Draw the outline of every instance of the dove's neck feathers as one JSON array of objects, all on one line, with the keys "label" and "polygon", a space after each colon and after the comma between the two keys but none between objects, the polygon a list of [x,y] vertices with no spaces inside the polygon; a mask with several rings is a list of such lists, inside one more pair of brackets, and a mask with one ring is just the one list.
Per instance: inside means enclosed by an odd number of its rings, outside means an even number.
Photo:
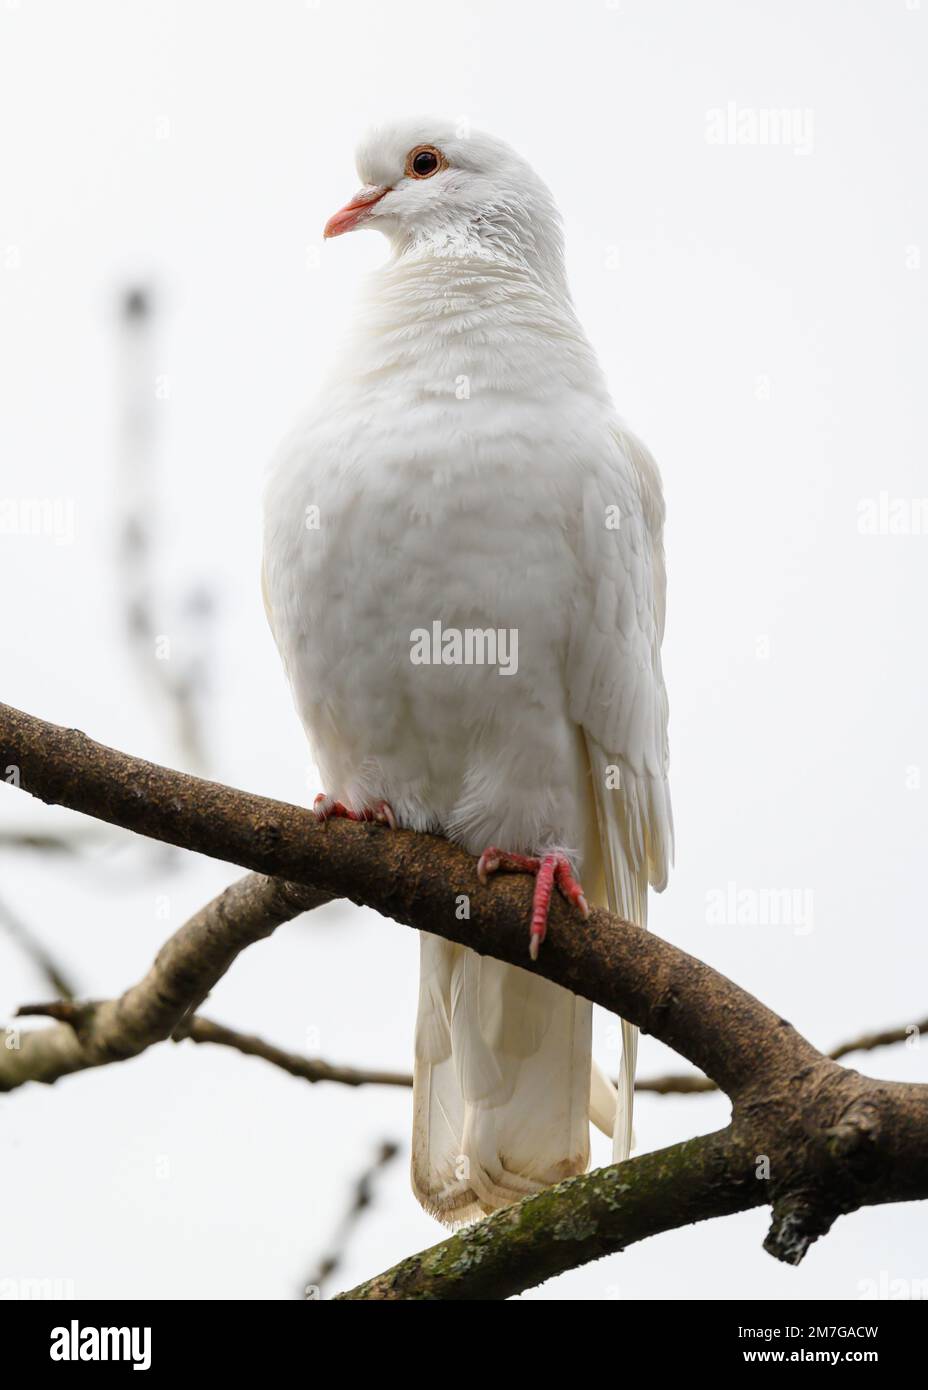
[{"label": "dove's neck feathers", "polygon": [[513,254],[511,246],[491,254],[489,248],[420,240],[397,252],[387,264],[372,274],[335,368],[335,378],[381,392],[389,379],[393,391],[457,392],[483,389],[543,394],[566,384],[594,396],[609,400],[597,359],[577,319],[570,298],[559,247],[556,260],[547,266]]},{"label": "dove's neck feathers", "polygon": [[453,276],[455,265],[465,266],[476,262],[535,280],[547,293],[569,299],[564,263],[563,233],[559,214],[546,189],[530,198],[511,194],[475,208],[465,216],[443,214],[440,208],[408,230],[397,229],[392,237],[395,261],[411,268],[418,264],[436,260],[450,263],[449,270]]}]

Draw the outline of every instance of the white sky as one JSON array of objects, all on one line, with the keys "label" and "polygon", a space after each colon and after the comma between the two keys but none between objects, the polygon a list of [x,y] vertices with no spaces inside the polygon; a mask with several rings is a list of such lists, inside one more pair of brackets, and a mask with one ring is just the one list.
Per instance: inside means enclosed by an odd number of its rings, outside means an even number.
[{"label": "white sky", "polygon": [[[213,776],[273,796],[304,801],[317,788],[258,597],[259,499],[266,459],[314,385],[364,272],[385,257],[372,234],[321,245],[322,223],[356,188],[352,146],[368,121],[417,110],[463,117],[512,141],[548,180],[565,215],[574,298],[609,374],[620,410],[661,461],[668,507],[669,611],[666,654],[678,863],[668,891],[652,905],[652,927],[755,992],[826,1048],[868,1027],[909,1023],[926,1014],[924,870],[928,753],[924,714],[927,534],[860,534],[859,507],[886,492],[913,525],[926,496],[926,137],[928,9],[906,0],[729,0],[571,0],[211,3],[0,2],[0,499],[61,498],[75,505],[74,540],[0,534],[2,699],[144,756],[177,759],[124,655],[112,560],[115,368],[113,295],[126,278],[152,278],[161,291],[157,373],[170,387],[161,403],[163,565],[174,595],[202,577],[222,594],[210,723]],[[350,1184],[383,1136],[409,1143],[409,1093],[313,1087],[227,1052],[183,1045],[6,1099],[0,1147],[6,1195],[0,1277],[71,1278],[79,1296],[290,1297],[328,1241]],[[252,949],[217,988],[207,1010],[225,1022],[337,1062],[408,1067],[418,968],[413,933],[340,905]],[[761,1252],[766,1211],[660,1238],[532,1292],[538,1298],[857,1297],[866,1279],[925,1279],[926,1210],[896,1206],[848,1217],[792,1271]],[[118,992],[143,972],[163,938],[236,871],[200,860],[170,869],[135,850],[72,867],[0,853],[0,893],[72,967],[87,994]],[[338,1280],[344,1287],[441,1237],[408,1191],[403,1151]],[[707,895],[733,882],[738,890],[793,889],[813,906],[800,930],[707,921]],[[637,1138],[648,1149],[724,1123],[722,1099],[642,1099]],[[744,137],[767,110],[797,111],[788,144],[714,143],[715,117],[732,103]],[[48,988],[0,934],[0,1019]],[[853,1059],[873,1074],[928,1080],[928,1044]],[[0,796],[2,823],[47,828],[75,820],[10,791]],[[642,1075],[675,1065],[665,1048],[642,1040]],[[162,624],[182,658],[185,636],[166,605]],[[608,1020],[599,1020],[597,1046],[605,1061]]]}]

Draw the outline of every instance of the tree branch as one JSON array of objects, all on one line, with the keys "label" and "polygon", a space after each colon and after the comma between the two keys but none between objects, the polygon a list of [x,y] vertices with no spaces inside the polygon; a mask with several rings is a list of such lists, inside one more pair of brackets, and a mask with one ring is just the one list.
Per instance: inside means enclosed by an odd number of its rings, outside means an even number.
[{"label": "tree branch", "polygon": [[558,1274],[604,1256],[620,1252],[633,1243],[668,1230],[760,1205],[768,1198],[761,1183],[749,1178],[749,1156],[741,1150],[730,1129],[706,1135],[568,1180],[505,1209],[337,1297],[349,1300],[460,1300],[505,1299]]},{"label": "tree branch", "polygon": [[177,1041],[187,1038],[196,1043],[220,1044],[244,1054],[260,1058],[282,1069],[289,1074],[312,1083],[325,1082],[336,1082],[352,1087],[370,1084],[398,1087],[412,1087],[411,1074],[333,1065],[321,1059],[304,1057],[281,1049],[256,1036],[241,1033],[207,1019],[197,1014],[173,1034]]},{"label": "tree branch", "polygon": [[[928,1197],[928,1087],[867,1079],[825,1057],[783,1019],[708,966],[642,929],[598,909],[584,925],[560,900],[553,904],[549,935],[537,964],[529,964],[525,927],[530,889],[513,876],[483,888],[476,880],[473,860],[459,848],[435,837],[339,820],[321,826],[307,811],[167,770],[95,744],[85,736],[0,706],[0,774],[39,796],[169,843],[243,865],[326,895],[344,896],[404,923],[541,975],[609,1009],[665,1042],[725,1090],[734,1107],[730,1129],[590,1174],[522,1202],[368,1283],[354,1297],[503,1297],[560,1271],[673,1225],[769,1203],[774,1217],[765,1247],[779,1258],[794,1263],[837,1216],[864,1205]],[[168,1036],[245,944],[268,932],[263,912],[247,930],[236,924],[234,947],[221,934],[204,943],[205,964],[194,987],[169,990],[164,1002],[147,994],[128,1005],[130,1037]]]}]

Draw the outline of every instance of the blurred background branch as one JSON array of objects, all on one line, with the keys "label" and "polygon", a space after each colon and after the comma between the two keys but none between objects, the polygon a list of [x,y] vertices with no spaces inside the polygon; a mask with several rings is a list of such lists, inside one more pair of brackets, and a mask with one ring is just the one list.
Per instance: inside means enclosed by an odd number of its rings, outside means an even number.
[{"label": "blurred background branch", "polygon": [[399,1153],[399,1144],[390,1140],[384,1140],[380,1144],[375,1158],[354,1183],[349,1204],[335,1232],[329,1251],[321,1257],[315,1269],[307,1279],[302,1290],[302,1296],[309,1301],[321,1297],[326,1284],[343,1265],[351,1238],[360,1222],[373,1205],[376,1179]]},{"label": "blurred background branch", "polygon": [[71,1000],[76,992],[68,972],[39,939],[37,935],[4,900],[0,897],[0,927],[15,943],[19,949],[37,968],[43,977],[64,1000]]},{"label": "blurred background branch", "polygon": [[155,298],[150,286],[136,285],[123,290],[120,300],[117,489],[119,512],[117,547],[117,590],[124,609],[124,625],[141,688],[150,699],[157,718],[168,722],[181,768],[203,775],[209,766],[205,729],[216,599],[213,590],[204,582],[190,584],[178,595],[169,594],[158,543],[162,525],[157,404],[170,393],[169,379],[158,374],[155,350]]}]

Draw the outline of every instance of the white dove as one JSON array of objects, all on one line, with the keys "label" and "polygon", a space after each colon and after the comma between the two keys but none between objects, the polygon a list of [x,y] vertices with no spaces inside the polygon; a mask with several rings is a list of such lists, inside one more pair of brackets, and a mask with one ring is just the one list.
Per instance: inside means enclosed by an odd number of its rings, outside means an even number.
[{"label": "white dove", "polygon": [[364,186],[325,226],[328,238],[362,226],[385,232],[393,255],[372,277],[353,327],[307,417],[279,449],[265,501],[263,584],[270,623],[326,789],[316,809],[445,835],[480,857],[480,877],[498,868],[537,874],[525,969],[515,968],[423,932],[415,1054],[412,1183],[422,1206],[450,1225],[490,1212],[588,1167],[590,1120],[613,1135],[616,1160],[629,1154],[637,1033],[625,1022],[619,1094],[591,1059],[591,1004],[532,973],[554,885],[575,905],[579,932],[588,899],[645,926],[648,884],[664,888],[672,852],[666,701],[660,656],[665,600],[662,493],[656,463],[617,416],[593,350],[577,321],[566,283],[560,217],[548,190],[524,160],[499,139],[419,118],[378,128],[360,146],[356,162]]}]

